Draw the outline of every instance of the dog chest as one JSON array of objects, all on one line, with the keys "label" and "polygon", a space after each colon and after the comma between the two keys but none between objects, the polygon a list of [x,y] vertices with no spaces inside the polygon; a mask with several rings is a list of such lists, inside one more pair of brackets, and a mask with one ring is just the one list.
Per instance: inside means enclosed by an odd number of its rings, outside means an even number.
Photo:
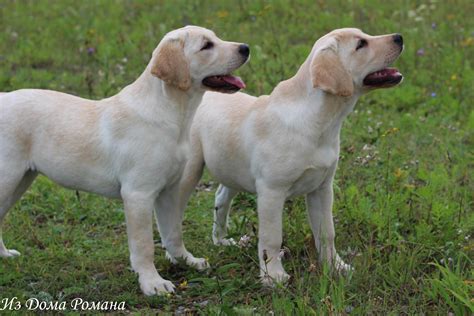
[{"label": "dog chest", "polygon": [[312,158],[302,160],[300,166],[306,166],[308,167],[298,168],[299,172],[294,173],[297,177],[294,181],[290,189],[290,196],[306,194],[315,190],[321,186],[332,174],[332,170],[338,159],[338,153],[337,148],[326,146],[324,146],[315,151],[311,157]]},{"label": "dog chest", "polygon": [[330,174],[330,168],[320,168],[310,167],[302,172],[298,179],[294,182],[289,191],[289,197],[296,196],[306,194],[311,192],[319,188],[323,184]]}]

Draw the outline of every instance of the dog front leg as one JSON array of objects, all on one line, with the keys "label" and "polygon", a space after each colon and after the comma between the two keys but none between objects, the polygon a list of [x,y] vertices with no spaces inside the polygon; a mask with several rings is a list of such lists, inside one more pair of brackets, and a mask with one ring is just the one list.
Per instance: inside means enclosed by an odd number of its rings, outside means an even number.
[{"label": "dog front leg", "polygon": [[333,193],[332,184],[322,187],[306,195],[306,201],[309,218],[314,237],[317,250],[321,261],[325,261],[337,270],[343,272],[351,270],[351,266],[345,263],[336,252],[334,241],[335,237],[335,232],[332,213]]},{"label": "dog front leg", "polygon": [[258,246],[260,266],[260,271],[263,285],[270,286],[275,282],[279,283],[284,282],[289,278],[283,267],[280,254],[282,242],[282,215],[285,198],[285,193],[280,191],[273,190],[266,187],[259,186],[257,191],[258,197],[257,202],[258,206],[259,228],[259,237]]},{"label": "dog front leg", "polygon": [[153,203],[154,197],[150,195],[137,192],[122,192],[122,198],[124,202],[131,264],[133,270],[139,274],[139,282],[142,292],[146,295],[150,295],[161,294],[169,292],[174,292],[174,286],[171,282],[164,279],[159,275],[155,267],[154,262],[153,226],[152,224],[153,216]]}]

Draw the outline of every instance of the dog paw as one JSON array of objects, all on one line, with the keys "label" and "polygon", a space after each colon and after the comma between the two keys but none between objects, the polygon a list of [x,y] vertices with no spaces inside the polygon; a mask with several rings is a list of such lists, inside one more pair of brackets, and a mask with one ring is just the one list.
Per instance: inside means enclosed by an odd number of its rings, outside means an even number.
[{"label": "dog paw", "polygon": [[165,257],[173,264],[178,264],[178,259],[173,256],[167,251],[166,250]]},{"label": "dog paw", "polygon": [[139,279],[140,285],[140,287],[143,293],[148,296],[159,295],[163,295],[169,293],[174,293],[175,289],[175,287],[173,283],[169,281],[159,277],[155,277],[150,279],[142,278]]},{"label": "dog paw", "polygon": [[210,266],[208,262],[205,258],[199,258],[191,257],[193,258],[187,257],[186,260],[187,265],[188,265],[195,268],[199,271],[202,271],[207,269],[211,267]]},{"label": "dog paw", "polygon": [[16,257],[22,255],[17,250],[11,249],[4,249],[4,250],[0,252],[0,257],[8,258],[12,257]]},{"label": "dog paw", "polygon": [[261,281],[263,285],[267,287],[272,287],[276,285],[274,284],[283,284],[287,282],[290,278],[290,274],[289,276],[285,271],[279,271],[277,272],[269,273],[265,273],[265,274],[261,276]]},{"label": "dog paw", "polygon": [[337,256],[334,263],[334,267],[337,272],[345,275],[355,270],[353,268],[351,265],[347,264],[337,255]]},{"label": "dog paw", "polygon": [[215,245],[229,246],[233,246],[237,245],[237,244],[233,238],[213,238],[213,241]]},{"label": "dog paw", "polygon": [[200,271],[204,270],[209,268],[210,266],[208,262],[205,258],[198,258],[194,257],[191,253],[189,253],[179,256],[172,256],[167,250],[166,254],[166,258],[173,264],[177,264],[181,261],[182,261],[187,265],[191,267],[195,268]]}]

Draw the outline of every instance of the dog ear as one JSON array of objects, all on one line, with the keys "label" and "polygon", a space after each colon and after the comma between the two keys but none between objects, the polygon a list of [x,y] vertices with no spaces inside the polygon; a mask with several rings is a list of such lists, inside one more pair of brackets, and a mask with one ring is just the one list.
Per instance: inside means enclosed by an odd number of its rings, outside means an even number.
[{"label": "dog ear", "polygon": [[354,88],[351,75],[349,73],[344,67],[334,50],[328,48],[317,52],[310,65],[313,87],[335,95],[347,97],[352,95],[354,91]]},{"label": "dog ear", "polygon": [[168,84],[172,85],[184,91],[188,90],[191,85],[191,80],[189,66],[188,62],[184,54],[184,44],[181,40],[175,39],[177,40],[169,40],[162,44],[155,55],[152,63],[151,74],[161,79]]}]

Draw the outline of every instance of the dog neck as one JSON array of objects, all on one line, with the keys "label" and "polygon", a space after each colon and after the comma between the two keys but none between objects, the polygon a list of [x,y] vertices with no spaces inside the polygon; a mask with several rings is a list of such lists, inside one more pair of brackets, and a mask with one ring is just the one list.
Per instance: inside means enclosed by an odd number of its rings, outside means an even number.
[{"label": "dog neck", "polygon": [[[277,108],[284,109],[279,116],[284,123],[289,127],[293,126],[299,130],[303,130],[311,137],[321,138],[328,134],[328,139],[339,139],[339,133],[344,119],[353,109],[359,97],[359,93],[349,97],[342,97],[333,95],[313,87],[309,70],[309,61],[307,60],[300,68],[296,75],[289,79],[278,84],[271,94],[269,102],[270,107],[278,112]],[[305,128],[301,129],[302,124]]]},{"label": "dog neck", "polygon": [[[144,119],[148,121],[158,122],[162,124],[173,124],[179,127],[180,134],[178,138],[179,141],[186,140],[189,133],[189,129],[196,110],[202,99],[205,90],[193,87],[186,91],[181,90],[164,82],[164,81],[152,75],[150,69],[149,65],[136,81],[126,87],[117,95],[121,101],[130,107]],[[162,114],[167,112],[167,116]]]}]

